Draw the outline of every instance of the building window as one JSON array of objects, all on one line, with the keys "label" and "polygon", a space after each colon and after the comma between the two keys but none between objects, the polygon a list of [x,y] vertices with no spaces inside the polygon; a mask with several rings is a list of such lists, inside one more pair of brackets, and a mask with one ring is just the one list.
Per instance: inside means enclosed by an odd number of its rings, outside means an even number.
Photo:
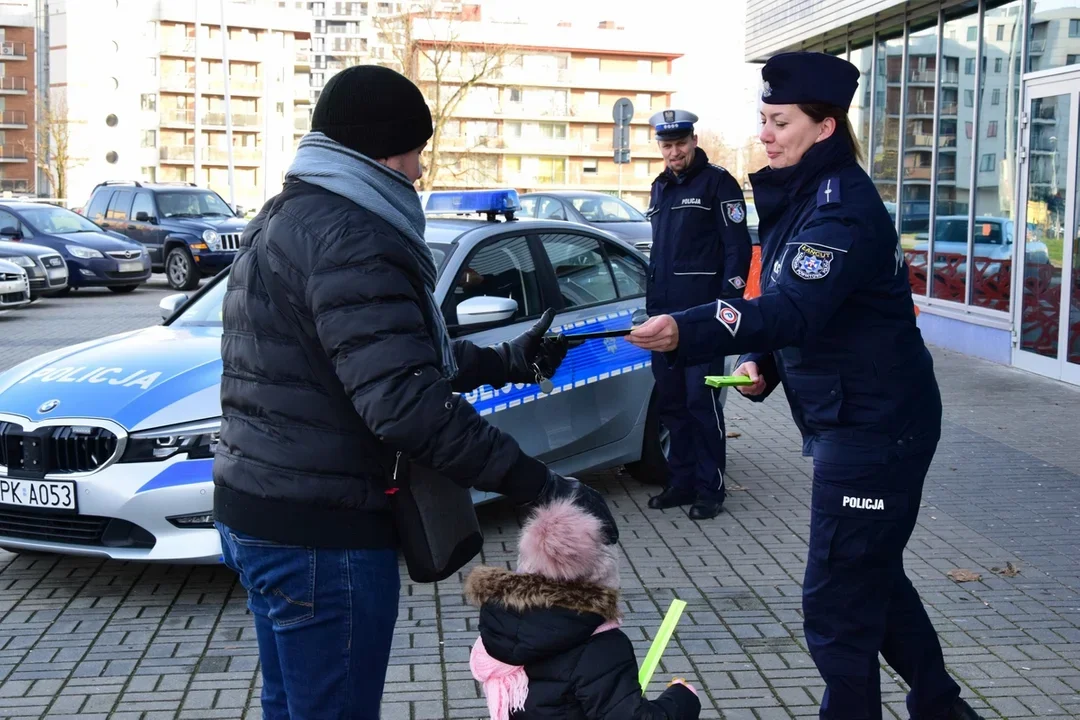
[{"label": "building window", "polygon": [[994,73],[1001,73],[1003,65],[1003,59],[999,57],[995,59],[994,64]]},{"label": "building window", "polygon": [[284,115],[285,109],[285,102],[276,102],[276,111],[278,115]]},{"label": "building window", "polygon": [[598,91],[586,91],[584,94],[584,105],[591,108],[599,107],[600,101],[600,95]]},{"label": "building window", "polygon": [[142,139],[141,146],[145,148],[153,148],[157,146],[157,131],[153,129],[148,130],[144,130]]},{"label": "building window", "polygon": [[594,159],[587,159],[583,161],[583,173],[589,175],[594,175],[598,173],[598,161]]},{"label": "building window", "polygon": [[150,182],[156,182],[156,167],[151,166],[149,167],[142,167],[140,171],[141,176],[143,180]]},{"label": "building window", "polygon": [[1004,39],[1005,25],[999,24],[996,28],[996,41],[1003,41]]},{"label": "building window", "polygon": [[995,167],[996,154],[991,153],[989,154],[984,154],[981,159],[980,164],[980,171],[985,172],[993,171]]},{"label": "building window", "polygon": [[978,30],[976,26],[972,26],[967,29],[967,42],[975,42],[977,39],[977,30]]},{"label": "building window", "polygon": [[597,142],[599,139],[599,127],[596,125],[585,125],[583,128],[582,133],[584,141],[589,142]]},{"label": "building window", "polygon": [[523,92],[521,88],[510,88],[509,95],[509,101],[513,103],[522,103]]},{"label": "building window", "polygon": [[965,74],[970,75],[975,75],[975,58],[967,58],[965,61]]},{"label": "building window", "polygon": [[156,111],[157,107],[157,94],[142,94],[140,97],[141,110],[146,111]]},{"label": "building window", "polygon": [[988,121],[987,132],[987,138],[997,137],[998,131],[998,121],[994,120]]},{"label": "building window", "polygon": [[1076,19],[1069,20],[1069,37],[1074,37],[1072,38],[1080,37],[1080,20]]},{"label": "building window", "polygon": [[148,72],[151,77],[157,77],[157,67],[158,63],[157,58],[150,57],[152,58],[148,58]]},{"label": "building window", "polygon": [[964,90],[965,103],[965,107],[969,108],[973,107],[974,101],[974,90]]},{"label": "building window", "polygon": [[639,111],[644,111],[651,112],[652,108],[652,96],[647,93],[638,93],[636,99],[637,106],[634,110]]},{"label": "building window", "polygon": [[1072,54],[1067,54],[1067,65],[1071,65],[1076,64],[1080,61],[1080,55]]},{"label": "building window", "polygon": [[965,123],[965,134],[967,139],[973,139],[973,123],[969,121]]},{"label": "building window", "polygon": [[1000,101],[1001,93],[1000,89],[995,89],[992,91],[991,104],[994,105],[1000,105]]}]

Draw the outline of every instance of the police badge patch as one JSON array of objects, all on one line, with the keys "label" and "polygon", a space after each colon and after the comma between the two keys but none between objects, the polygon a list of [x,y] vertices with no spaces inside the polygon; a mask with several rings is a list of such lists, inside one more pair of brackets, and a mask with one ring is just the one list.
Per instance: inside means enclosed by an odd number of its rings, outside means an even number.
[{"label": "police badge patch", "polygon": [[822,250],[803,244],[799,249],[792,261],[791,268],[796,275],[806,280],[819,280],[827,276],[830,271],[833,255],[831,251]]},{"label": "police badge patch", "polygon": [[728,303],[722,300],[717,300],[717,306],[716,319],[735,337],[741,322],[741,313]]},{"label": "police badge patch", "polygon": [[742,201],[729,201],[724,203],[723,204],[727,217],[733,222],[737,224],[743,222],[746,216],[745,208]]}]

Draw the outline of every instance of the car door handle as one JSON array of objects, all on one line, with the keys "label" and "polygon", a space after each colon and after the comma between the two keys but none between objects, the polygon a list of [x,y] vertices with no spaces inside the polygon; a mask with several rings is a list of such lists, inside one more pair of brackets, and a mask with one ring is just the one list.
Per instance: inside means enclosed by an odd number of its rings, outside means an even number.
[{"label": "car door handle", "polygon": [[129,230],[133,230],[137,229],[137,226],[135,225],[128,225],[127,228]]}]

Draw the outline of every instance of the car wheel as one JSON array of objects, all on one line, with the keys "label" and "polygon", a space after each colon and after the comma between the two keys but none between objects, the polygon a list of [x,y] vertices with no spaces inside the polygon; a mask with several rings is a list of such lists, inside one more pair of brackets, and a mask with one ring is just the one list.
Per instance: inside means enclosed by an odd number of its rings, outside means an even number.
[{"label": "car wheel", "polygon": [[200,274],[196,268],[194,261],[189,251],[183,247],[176,247],[169,251],[165,264],[165,272],[168,283],[171,288],[177,290],[191,290],[198,286],[200,279]]},{"label": "car wheel", "polygon": [[49,297],[53,297],[57,298],[64,297],[70,294],[75,288],[69,285],[63,288],[49,293]]},{"label": "car wheel", "polygon": [[140,285],[126,285],[124,286],[112,286],[108,288],[111,292],[119,294],[125,294],[130,293],[137,289]]},{"label": "car wheel", "polygon": [[626,470],[637,480],[645,484],[663,486],[667,484],[668,476],[667,456],[670,451],[670,432],[659,422],[656,391],[654,390],[650,399],[645,425],[641,461],[626,464]]}]

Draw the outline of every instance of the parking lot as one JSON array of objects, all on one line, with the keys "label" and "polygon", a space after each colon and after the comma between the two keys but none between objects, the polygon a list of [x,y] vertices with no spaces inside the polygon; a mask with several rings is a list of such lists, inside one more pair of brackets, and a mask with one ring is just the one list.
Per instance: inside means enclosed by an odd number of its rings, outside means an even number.
[{"label": "parking lot", "polygon": [[[958,355],[934,351],[947,407],[945,436],[927,486],[921,518],[907,556],[907,566],[940,632],[948,663],[976,707],[989,718],[1080,717],[1080,453],[1075,440],[1080,421],[1080,390]],[[810,463],[799,455],[796,433],[781,396],[755,407],[732,394],[728,409],[730,492],[724,515],[698,525],[679,512],[647,510],[649,489],[614,471],[587,478],[605,492],[622,526],[624,625],[642,659],[673,596],[689,604],[654,682],[654,693],[676,673],[700,687],[707,718],[815,718],[822,687],[802,638],[799,594],[807,537]],[[254,635],[236,579],[226,568],[136,564],[0,552],[0,718],[258,718],[259,675]],[[383,718],[483,718],[486,705],[468,671],[468,651],[475,638],[476,613],[462,599],[460,581],[404,587]],[[0,315],[0,371],[43,351],[158,322],[157,300],[171,292],[160,277],[129,296],[90,289]],[[511,508],[497,503],[480,509],[486,542],[482,563],[512,564],[519,518]],[[906,718],[903,683],[883,668],[883,695],[891,717]],[[947,575],[954,568],[975,571],[981,578],[960,584]]]}]

